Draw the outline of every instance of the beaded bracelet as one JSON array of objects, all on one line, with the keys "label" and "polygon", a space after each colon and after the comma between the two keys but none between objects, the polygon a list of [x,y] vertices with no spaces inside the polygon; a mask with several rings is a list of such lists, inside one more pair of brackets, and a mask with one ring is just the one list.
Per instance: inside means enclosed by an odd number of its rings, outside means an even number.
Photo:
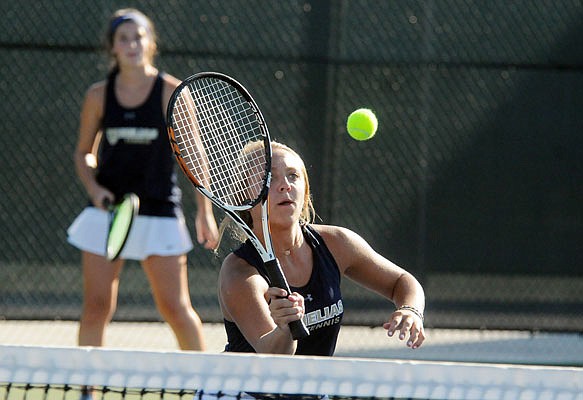
[{"label": "beaded bracelet", "polygon": [[403,310],[407,310],[412,312],[420,318],[423,323],[424,321],[424,316],[422,312],[421,312],[416,308],[412,306],[406,305],[402,305],[396,310],[398,311]]}]

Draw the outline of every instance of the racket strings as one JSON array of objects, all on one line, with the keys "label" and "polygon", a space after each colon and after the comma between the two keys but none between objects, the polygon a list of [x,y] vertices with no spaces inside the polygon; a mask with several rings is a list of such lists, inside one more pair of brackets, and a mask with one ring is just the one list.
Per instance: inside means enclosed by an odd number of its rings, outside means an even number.
[{"label": "racket strings", "polygon": [[244,107],[245,103],[241,104],[240,95],[229,90],[231,86],[219,85],[215,82],[211,87],[202,86],[195,89],[195,97],[200,108],[198,122],[202,128],[201,132],[204,144],[208,152],[216,156],[216,168],[217,174],[212,175],[216,178],[213,186],[214,192],[225,198],[227,194],[232,197],[231,203],[242,204],[245,200],[245,187],[240,176],[241,166],[233,156],[240,155],[242,150],[239,136],[229,134],[238,131],[239,124],[245,133],[248,128],[249,124],[245,125],[239,122],[249,118]]},{"label": "racket strings", "polygon": [[251,151],[245,151],[245,147],[249,142],[263,141],[264,135],[254,108],[236,89],[227,83],[217,79],[206,78],[192,82],[180,93],[173,110],[174,127],[177,144],[187,167],[204,188],[212,192],[214,196],[228,204],[237,205],[244,205],[257,199],[264,185],[266,157],[264,147],[257,146]]}]

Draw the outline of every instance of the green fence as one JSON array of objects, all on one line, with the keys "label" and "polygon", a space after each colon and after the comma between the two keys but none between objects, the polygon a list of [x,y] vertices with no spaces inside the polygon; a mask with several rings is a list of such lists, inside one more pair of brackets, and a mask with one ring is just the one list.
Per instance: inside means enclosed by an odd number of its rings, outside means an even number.
[{"label": "green fence", "polygon": [[[418,275],[427,291],[427,324],[432,327],[484,328],[583,331],[583,2],[579,0],[499,0],[381,1],[369,0],[295,1],[288,0],[160,1],[1,1],[0,8],[1,133],[0,138],[0,317],[34,319],[77,319],[81,302],[81,271],[78,251],[66,243],[66,229],[87,201],[73,170],[72,155],[76,140],[80,103],[88,85],[105,77],[107,66],[100,44],[106,20],[117,7],[135,6],[152,17],[160,35],[159,67],[182,79],[204,69],[231,74],[248,87],[262,109],[273,136],[299,150],[309,166],[317,211],[323,222],[343,225],[361,233],[379,252]],[[228,244],[215,256],[197,247],[189,256],[192,301],[206,321],[220,321],[215,291],[217,271]],[[144,276],[138,264],[129,263],[123,273],[117,319],[159,320]],[[348,324],[378,325],[392,307],[348,282],[344,288]],[[345,132],[345,116],[358,107],[374,108],[379,118],[379,133],[369,142],[354,142]],[[192,191],[183,179],[185,209],[191,228],[195,211]]]}]

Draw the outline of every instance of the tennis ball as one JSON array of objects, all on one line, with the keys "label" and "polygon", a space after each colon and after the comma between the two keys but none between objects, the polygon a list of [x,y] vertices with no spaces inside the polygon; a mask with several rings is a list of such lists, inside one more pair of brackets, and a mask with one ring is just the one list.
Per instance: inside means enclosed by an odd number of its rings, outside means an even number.
[{"label": "tennis ball", "polygon": [[378,126],[378,122],[376,117],[372,110],[363,108],[354,111],[350,114],[347,120],[347,130],[351,137],[359,141],[370,140],[375,134]]}]

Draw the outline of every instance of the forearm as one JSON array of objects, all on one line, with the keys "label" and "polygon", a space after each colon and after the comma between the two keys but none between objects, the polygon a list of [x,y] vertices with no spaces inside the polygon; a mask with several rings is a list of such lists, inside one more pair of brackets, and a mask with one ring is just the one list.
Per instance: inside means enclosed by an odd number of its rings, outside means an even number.
[{"label": "forearm", "polygon": [[402,306],[410,306],[415,308],[421,313],[423,313],[425,308],[425,298],[424,291],[421,285],[414,276],[409,273],[405,273],[400,276],[396,283],[393,291],[392,300],[396,307],[398,308]]},{"label": "forearm", "polygon": [[197,206],[197,214],[200,215],[207,215],[212,212],[212,204],[210,200],[205,196],[203,195],[197,190],[195,193]]},{"label": "forearm", "polygon": [[398,337],[401,340],[405,340],[409,336],[406,342],[407,347],[415,349],[421,346],[425,339],[425,332],[423,327],[425,299],[423,289],[419,282],[410,273],[404,273],[398,279],[395,284],[393,292],[392,299],[398,309],[392,313],[388,321],[382,325],[387,331],[388,336],[392,337],[397,332],[399,332]]},{"label": "forearm", "polygon": [[76,152],[74,156],[74,160],[76,172],[79,179],[86,191],[89,197],[93,198],[96,191],[98,187],[98,184],[95,178],[96,161],[94,156],[90,153],[86,153]]},{"label": "forearm", "polygon": [[254,347],[257,353],[281,354],[294,355],[297,347],[297,341],[293,340],[289,331],[290,330],[283,330],[276,326],[274,329],[260,338]]}]

